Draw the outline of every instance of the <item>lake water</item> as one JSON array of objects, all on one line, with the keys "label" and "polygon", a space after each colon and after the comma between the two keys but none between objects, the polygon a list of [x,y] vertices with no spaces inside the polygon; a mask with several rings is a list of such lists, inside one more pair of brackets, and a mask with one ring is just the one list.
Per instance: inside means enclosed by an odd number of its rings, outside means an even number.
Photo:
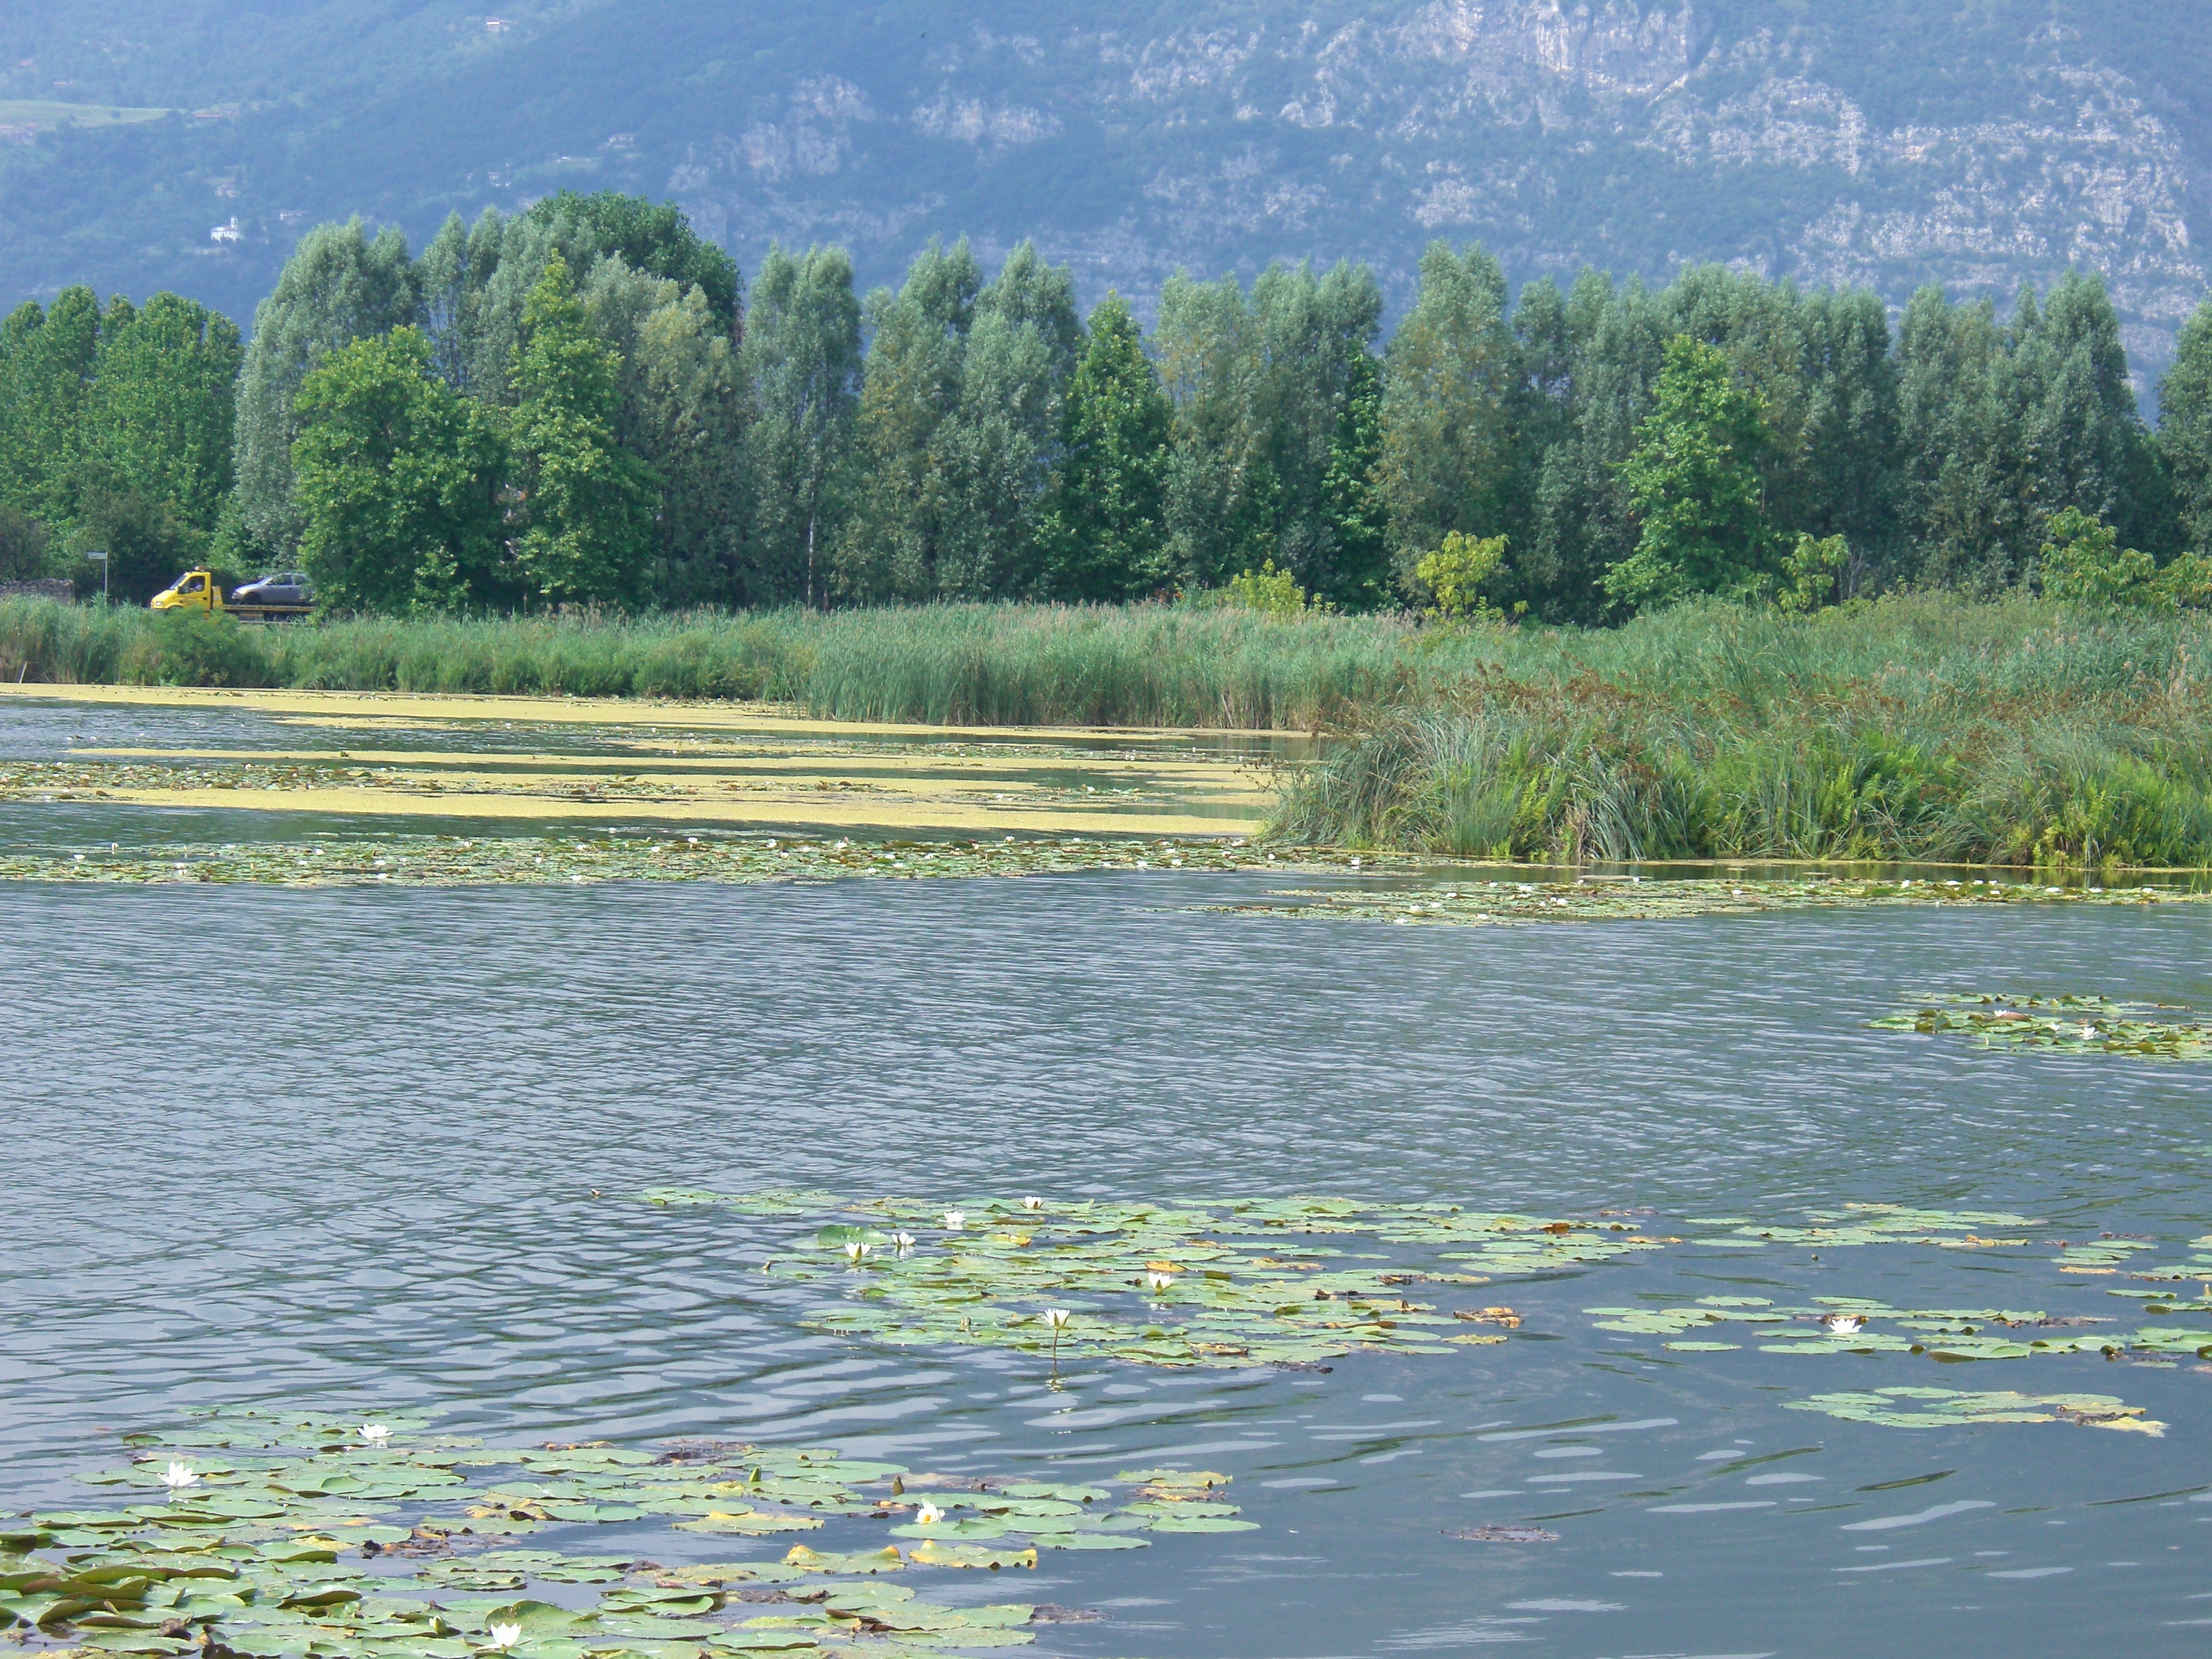
[{"label": "lake water", "polygon": [[[2167,1261],[2212,1229],[2212,1066],[2006,1052],[1865,1027],[1907,994],[1934,989],[2077,992],[2212,1006],[2212,911],[1886,911],[1504,930],[1405,929],[1208,914],[1194,906],[1263,891],[1261,878],[1121,874],[992,882],[412,890],[0,888],[9,1191],[0,1333],[0,1508],[84,1500],[70,1474],[113,1458],[109,1430],[173,1424],[193,1405],[258,1400],[353,1412],[441,1403],[457,1428],[506,1440],[696,1435],[823,1444],[934,1469],[1086,1475],[1165,1462],[1224,1471],[1255,1532],[1164,1539],[1128,1554],[1048,1554],[1012,1591],[1109,1615],[1040,1632],[1039,1654],[1311,1656],[1466,1651],[1507,1642],[1557,1656],[2203,1653],[2211,1634],[2212,1364],[2068,1356],[1939,1366],[1925,1356],[1686,1352],[1595,1328],[1585,1308],[1741,1295],[1796,1304],[1823,1295],[2137,1319],[2123,1276],[2061,1275],[2050,1240],[2146,1234]],[[794,1224],[635,1201],[651,1186],[1199,1200],[1307,1193],[1540,1212],[1649,1211],[1648,1228],[1696,1239],[1696,1216],[1789,1220],[1848,1200],[2016,1212],[2039,1218],[2025,1249],[1732,1249],[1697,1245],[1480,1291],[1526,1317],[1510,1343],[1434,1357],[1346,1356],[1325,1373],[1067,1367],[994,1350],[886,1348],[810,1331],[757,1270]],[[2113,1394],[2169,1425],[2163,1438],[2054,1424],[1903,1430],[1786,1408],[1817,1392],[1898,1386]],[[1449,1535],[1513,1522],[1557,1535],[1522,1545]]]}]

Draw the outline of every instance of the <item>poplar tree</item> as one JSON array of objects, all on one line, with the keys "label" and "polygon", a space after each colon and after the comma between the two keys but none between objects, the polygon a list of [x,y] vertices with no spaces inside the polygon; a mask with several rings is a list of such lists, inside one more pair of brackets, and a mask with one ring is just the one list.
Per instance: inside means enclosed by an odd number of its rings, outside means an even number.
[{"label": "poplar tree", "polygon": [[1042,566],[1036,586],[1042,596],[1064,600],[1111,601],[1137,598],[1155,591],[1170,580],[1164,507],[1174,412],[1144,346],[1140,330],[1125,301],[1111,293],[1090,315],[1088,342],[1069,381],[1061,426],[1061,462],[1041,538]]},{"label": "poplar tree", "polygon": [[2179,515],[2187,548],[2200,556],[2212,556],[2212,300],[2199,306],[2179,334],[2175,361],[2160,386],[2159,447],[2173,486]]},{"label": "poplar tree", "polygon": [[944,504],[934,589],[945,598],[1012,597],[1030,588],[1037,578],[1038,544],[1055,465],[1067,386],[1084,341],[1069,270],[1048,265],[1025,241],[978,295],[964,349],[959,395],[936,436],[936,465]]},{"label": "poplar tree", "polygon": [[27,301],[0,324],[0,502],[51,525],[65,521],[70,514],[71,471],[82,450],[83,428],[97,368],[101,319],[97,297],[88,287],[64,289],[47,311]]},{"label": "poplar tree", "polygon": [[842,249],[815,246],[796,258],[773,244],[756,280],[741,361],[752,404],[745,448],[754,484],[754,517],[746,552],[747,599],[756,604],[799,599],[811,608],[826,599],[829,550],[836,544],[861,371],[860,315],[849,258]]},{"label": "poplar tree", "polygon": [[1509,472],[1508,394],[1516,363],[1505,312],[1505,280],[1496,259],[1478,245],[1456,253],[1439,241],[1430,246],[1419,261],[1420,285],[1414,306],[1390,342],[1380,414],[1382,453],[1379,469],[1398,580],[1408,594],[1417,588],[1413,566],[1450,532],[1492,534],[1505,507],[1504,491]]},{"label": "poplar tree", "polygon": [[867,599],[934,598],[951,512],[939,448],[939,432],[959,401],[965,368],[966,345],[981,283],[981,272],[964,239],[948,252],[933,241],[909,268],[900,289],[871,293],[866,308],[871,336],[854,438],[864,478],[838,561],[840,585],[850,596]]},{"label": "poplar tree", "polygon": [[645,464],[619,445],[615,434],[622,358],[597,337],[573,288],[566,263],[557,253],[550,259],[526,308],[513,380],[521,398],[509,422],[522,529],[515,550],[522,575],[535,593],[557,602],[631,603],[641,597],[658,481]]},{"label": "poplar tree", "polygon": [[258,305],[236,392],[235,470],[240,514],[247,530],[282,556],[296,545],[302,522],[292,502],[291,447],[298,429],[295,400],[304,377],[325,354],[366,336],[380,334],[416,319],[418,302],[416,276],[404,238],[388,226],[372,240],[358,218],[343,225],[326,224],[307,232],[287,262],[273,292]]}]

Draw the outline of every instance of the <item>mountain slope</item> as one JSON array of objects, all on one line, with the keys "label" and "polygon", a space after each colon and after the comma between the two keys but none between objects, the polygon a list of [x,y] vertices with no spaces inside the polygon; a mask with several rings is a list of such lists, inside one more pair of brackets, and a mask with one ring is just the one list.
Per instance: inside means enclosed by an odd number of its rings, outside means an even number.
[{"label": "mountain slope", "polygon": [[1658,278],[1684,261],[1720,259],[1808,283],[1870,283],[1895,301],[1925,280],[2000,300],[2078,261],[2108,275],[2139,367],[2156,368],[2206,286],[2212,44],[2189,9],[2143,0],[2082,3],[1610,0],[1360,0],[939,5],[915,0],[721,9],[684,0],[590,0],[480,12],[404,0],[28,0],[1,23],[0,296],[45,294],[73,279],[138,292],[165,284],[246,316],[305,222],[358,211],[424,237],[447,210],[515,206],[562,184],[672,195],[750,269],[770,238],[844,241],[867,281],[888,280],[928,237],[969,234],[988,252],[1030,234],[1095,297],[1111,284],[1145,297],[1176,267],[1250,273],[1272,258],[1368,258],[1402,305],[1419,247],[1433,236],[1488,242],[1517,279],[1594,265]]}]

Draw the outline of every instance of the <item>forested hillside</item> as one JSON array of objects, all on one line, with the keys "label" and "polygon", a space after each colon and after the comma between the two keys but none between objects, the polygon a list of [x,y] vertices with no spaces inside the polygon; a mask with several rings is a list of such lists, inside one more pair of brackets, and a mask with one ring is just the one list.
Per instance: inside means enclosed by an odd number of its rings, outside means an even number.
[{"label": "forested hillside", "polygon": [[2146,392],[2206,283],[2207,179],[2212,173],[2212,37],[2197,9],[2148,0],[1869,0],[1839,7],[1796,0],[1350,0],[940,5],[903,0],[836,5],[703,7],[684,0],[520,0],[491,15],[471,0],[20,0],[0,11],[0,297],[50,300],[70,282],[143,295],[166,287],[245,320],[307,226],[359,213],[424,244],[449,210],[517,210],[563,185],[670,198],[751,271],[772,240],[848,248],[863,288],[896,278],[929,239],[969,235],[988,264],[1029,237],[1047,262],[1069,265],[1085,307],[1118,286],[1146,320],[1174,270],[1254,277],[1273,258],[1368,261],[1391,317],[1413,303],[1419,251],[1435,236],[1484,242],[1513,283],[1592,267],[1660,282],[1693,262],[1871,289],[1893,308],[1930,280],[1963,301],[2050,287],[2074,263],[2104,275]]}]

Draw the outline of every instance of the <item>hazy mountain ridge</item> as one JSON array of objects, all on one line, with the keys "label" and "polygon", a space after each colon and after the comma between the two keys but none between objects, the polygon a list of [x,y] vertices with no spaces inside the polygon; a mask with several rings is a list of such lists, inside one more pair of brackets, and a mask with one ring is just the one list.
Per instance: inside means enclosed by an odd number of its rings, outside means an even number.
[{"label": "hazy mountain ridge", "polygon": [[[1110,8],[1082,0],[1048,9],[986,0],[957,13],[901,0],[810,17],[705,16],[672,0],[611,0],[520,11],[495,31],[456,9],[346,0],[283,20],[302,81],[319,86],[161,140],[151,126],[48,134],[0,150],[0,283],[10,294],[49,290],[70,274],[138,289],[165,282],[243,312],[267,285],[300,222],[360,210],[424,235],[446,210],[517,205],[564,182],[671,194],[750,269],[770,239],[848,242],[866,280],[889,279],[929,236],[969,233],[987,253],[1031,234],[1050,257],[1072,262],[1089,297],[1113,284],[1145,299],[1174,268],[1252,272],[1271,258],[1367,258],[1402,305],[1419,247],[1433,236],[1486,240],[1518,278],[1589,264],[1657,278],[1686,260],[1717,259],[1806,283],[1867,283],[1897,302],[1922,281],[1999,298],[2081,262],[2110,278],[2140,368],[2164,362],[2176,326],[2204,295],[2212,128],[2190,107],[2212,61],[2186,14],[2155,5],[1978,4],[1945,16],[1895,0],[1839,10],[1753,0],[1464,0]],[[92,236],[69,218],[68,178],[118,161],[141,205],[100,204],[118,234]],[[210,0],[203,32],[242,64],[255,58],[251,28]],[[344,29],[305,15],[330,13],[398,65],[383,76],[344,58]],[[178,91],[213,99],[216,72],[173,46]],[[44,215],[14,199],[35,173],[58,197]],[[143,64],[112,89],[149,101],[160,89]],[[235,210],[237,243],[202,240]]]}]

